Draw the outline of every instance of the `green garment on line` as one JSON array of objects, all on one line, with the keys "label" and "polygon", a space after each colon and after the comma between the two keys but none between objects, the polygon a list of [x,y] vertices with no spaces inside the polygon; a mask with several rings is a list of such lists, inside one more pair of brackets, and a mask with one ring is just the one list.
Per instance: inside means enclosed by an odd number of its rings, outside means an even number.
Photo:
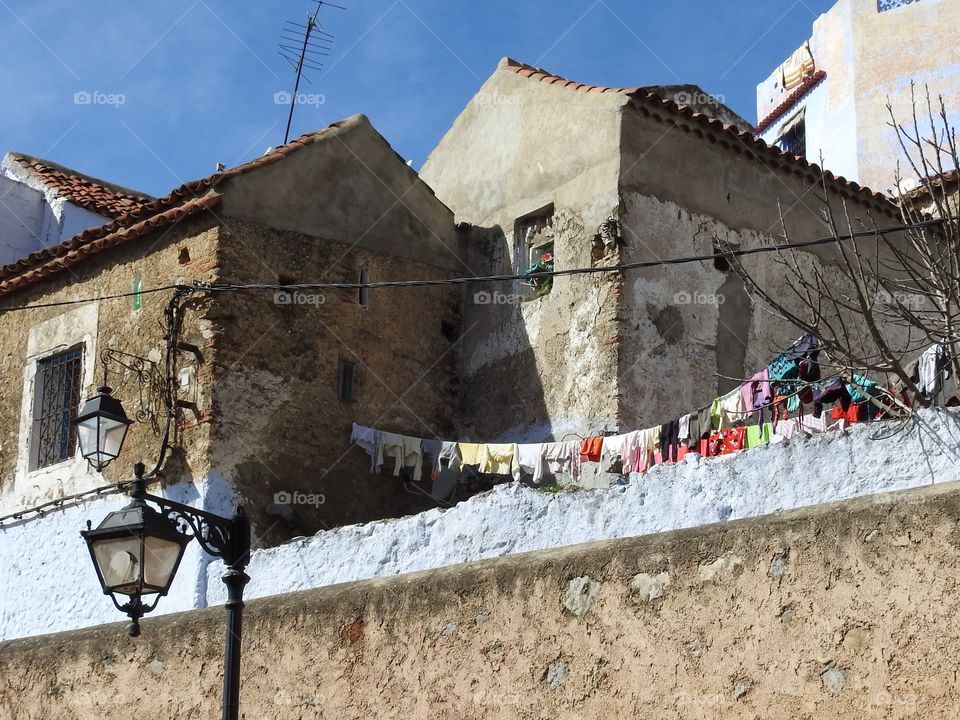
[{"label": "green garment on line", "polygon": [[746,447],[751,448],[758,447],[764,444],[770,443],[773,435],[773,424],[768,422],[760,426],[756,424],[752,424],[747,427],[746,440]]}]

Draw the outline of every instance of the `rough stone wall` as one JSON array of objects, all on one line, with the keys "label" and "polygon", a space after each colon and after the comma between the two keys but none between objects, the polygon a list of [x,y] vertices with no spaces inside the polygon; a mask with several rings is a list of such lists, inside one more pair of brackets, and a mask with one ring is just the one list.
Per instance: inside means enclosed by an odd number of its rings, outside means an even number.
[{"label": "rough stone wall", "polygon": [[[357,290],[225,293],[215,297],[209,313],[217,334],[217,360],[213,378],[215,422],[211,460],[214,471],[235,486],[253,520],[259,543],[270,544],[332,526],[398,516],[434,506],[423,496],[406,492],[401,481],[388,473],[372,476],[368,454],[349,442],[352,421],[394,432],[426,438],[455,438],[458,413],[457,363],[461,345],[456,288],[436,286],[372,291],[368,307],[361,307]],[[272,230],[230,218],[222,232],[222,281],[235,283],[358,282],[362,266],[368,266],[370,282],[446,277],[455,273],[331,240]],[[337,395],[340,359],[355,363],[352,402],[342,402]],[[276,503],[276,493],[314,495],[317,502]]]},{"label": "rough stone wall", "polygon": [[[37,359],[28,355],[28,340],[31,330],[49,321],[60,327],[52,336],[69,345],[86,339],[84,400],[103,380],[100,356],[107,347],[158,362],[158,372],[162,374],[164,345],[161,323],[170,292],[141,295],[142,308],[135,310],[131,296],[80,304],[0,313],[0,332],[4,339],[0,364],[0,426],[3,430],[0,458],[0,488],[4,507],[12,509],[130,477],[134,462],[143,461],[151,469],[158,455],[160,440],[148,423],[137,423],[130,428],[121,456],[101,476],[88,469],[80,458],[39,471],[24,473],[21,455],[29,451],[29,443],[20,444],[21,416],[27,402],[32,402],[33,387],[24,392],[25,374]],[[2,299],[2,307],[64,302],[132,292],[135,272],[141,274],[143,291],[177,282],[209,281],[217,262],[217,229],[209,220],[195,219],[143,238],[139,238]],[[180,354],[177,366],[184,379],[180,398],[197,404],[198,413],[185,413],[175,431],[179,450],[169,457],[166,469],[168,483],[205,476],[207,469],[207,429],[205,411],[209,410],[209,332],[203,303],[193,304],[186,312],[182,340],[201,347],[202,360],[190,354]],[[140,389],[131,372],[111,363],[110,384],[131,418],[142,408]],[[93,327],[79,326],[75,317],[93,318]],[[34,348],[41,354],[55,348]]]},{"label": "rough stone wall", "polygon": [[[517,238],[518,220],[551,206],[554,212],[554,257],[557,270],[614,262],[615,256],[605,257],[597,247],[597,227],[619,209],[616,181],[619,165],[619,110],[625,98],[615,93],[588,95],[533,81],[499,68],[479,91],[425,163],[420,175],[455,213],[457,221],[473,225],[465,240],[470,275],[510,274],[527,269],[524,238]],[[593,434],[616,427],[616,356],[618,279],[605,275],[556,278],[551,294],[537,299],[521,282],[470,286],[464,296],[464,429],[466,437],[487,441],[502,439],[537,441],[562,438],[568,433]]]},{"label": "rough stone wall", "polygon": [[[347,718],[577,718],[615,715],[639,718],[874,718],[953,717],[960,709],[954,646],[960,631],[954,568],[960,557],[956,518],[960,510],[960,485],[952,484],[724,525],[521,555],[435,571],[258,600],[247,604],[240,704],[246,717]],[[138,718],[213,717],[218,709],[223,635],[221,608],[144,621],[142,638],[130,640],[120,623],[85,631],[10,642],[0,646],[0,718],[91,720],[133,708]]]}]

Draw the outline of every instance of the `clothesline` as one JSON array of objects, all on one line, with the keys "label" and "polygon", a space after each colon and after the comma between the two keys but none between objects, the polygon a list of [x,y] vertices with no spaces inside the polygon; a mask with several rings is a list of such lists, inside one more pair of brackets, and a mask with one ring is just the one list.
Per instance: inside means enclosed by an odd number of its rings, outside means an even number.
[{"label": "clothesline", "polygon": [[[656,464],[678,461],[691,451],[707,458],[791,438],[798,432],[812,434],[884,417],[884,398],[893,394],[860,374],[822,376],[818,360],[821,349],[816,337],[807,335],[799,339],[761,371],[710,404],[662,425],[615,435],[585,438],[569,432],[559,443],[474,443],[416,438],[353,424],[351,440],[371,455],[371,472],[379,473],[388,458],[393,460],[393,476],[400,476],[402,468],[408,468],[415,482],[421,479],[424,467],[428,467],[435,482],[442,473],[458,473],[468,468],[483,475],[509,476],[518,482],[526,473],[535,484],[563,472],[575,483],[579,480],[584,463],[600,463],[602,471],[620,474],[642,473]],[[942,381],[950,375],[943,345],[927,349],[916,362],[919,388],[934,395],[942,390]],[[826,405],[834,406],[828,418],[823,415]],[[812,413],[804,413],[804,405],[813,405]]]}]

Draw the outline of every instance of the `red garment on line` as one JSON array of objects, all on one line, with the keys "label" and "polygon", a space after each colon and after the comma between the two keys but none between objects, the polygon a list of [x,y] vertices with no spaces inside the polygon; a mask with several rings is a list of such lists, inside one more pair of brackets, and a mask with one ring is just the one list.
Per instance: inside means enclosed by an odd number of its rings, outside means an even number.
[{"label": "red garment on line", "polygon": [[580,451],[581,458],[588,461],[599,462],[601,458],[602,444],[603,439],[600,437],[592,437],[584,440],[581,446]]}]

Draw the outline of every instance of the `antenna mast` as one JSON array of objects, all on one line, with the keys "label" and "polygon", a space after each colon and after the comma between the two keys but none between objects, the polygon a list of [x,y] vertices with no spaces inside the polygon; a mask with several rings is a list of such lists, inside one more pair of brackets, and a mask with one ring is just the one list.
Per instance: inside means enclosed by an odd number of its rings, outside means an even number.
[{"label": "antenna mast", "polygon": [[295,72],[295,81],[290,104],[284,140],[284,145],[288,142],[294,111],[297,104],[301,79],[311,82],[304,74],[304,70],[321,70],[323,66],[317,57],[327,56],[334,36],[324,31],[317,19],[322,6],[327,6],[340,9],[347,9],[324,0],[315,0],[317,7],[307,15],[306,24],[287,21],[281,39],[279,54],[292,66]]}]

